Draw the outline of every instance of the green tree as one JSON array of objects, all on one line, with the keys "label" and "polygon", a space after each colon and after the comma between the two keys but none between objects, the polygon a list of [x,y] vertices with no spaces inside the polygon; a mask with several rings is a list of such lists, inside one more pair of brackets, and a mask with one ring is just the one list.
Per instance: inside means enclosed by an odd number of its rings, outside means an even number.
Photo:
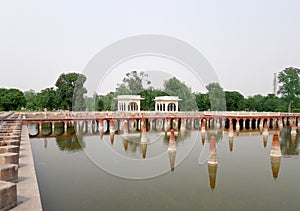
[{"label": "green tree", "polygon": [[179,109],[184,111],[197,110],[199,110],[198,109],[195,97],[192,93],[191,90],[191,88],[189,87],[184,83],[177,79],[177,78],[174,77],[170,79],[165,81],[164,82],[164,90],[162,90],[170,96],[178,96],[178,97],[183,100],[179,102]]},{"label": "green tree", "polygon": [[277,97],[273,94],[268,94],[265,98],[264,96],[263,105],[263,110],[266,111],[274,112],[277,111],[286,111],[282,109],[282,105],[286,105],[286,104],[282,99]]},{"label": "green tree", "polygon": [[258,94],[257,95],[251,96],[249,96],[246,100],[246,109],[252,111],[256,111],[260,112],[264,110],[263,108],[264,98],[262,95]]},{"label": "green tree", "polygon": [[228,111],[240,111],[245,110],[245,99],[243,95],[236,91],[225,91],[226,105]]},{"label": "green tree", "polygon": [[149,76],[142,71],[140,72],[134,71],[130,71],[132,72],[126,73],[126,75],[123,79],[121,84],[118,84],[118,86],[116,89],[116,94],[119,95],[135,95],[139,94],[145,89],[143,83],[147,85],[151,84],[151,82],[147,79],[148,77]]},{"label": "green tree", "polygon": [[210,104],[209,95],[207,94],[197,93],[199,94],[195,94],[196,101],[199,111],[205,111],[209,110],[211,106]]},{"label": "green tree", "polygon": [[161,96],[165,96],[168,95],[164,92],[163,91],[151,88],[146,90],[145,90],[140,93],[141,96],[145,98],[144,100],[141,100],[141,110],[147,111],[151,111],[155,110],[155,100],[154,102],[155,97]]},{"label": "green tree", "polygon": [[85,101],[83,95],[87,92],[83,84],[84,84],[86,80],[86,76],[82,74],[78,73],[69,73],[67,74],[61,74],[57,80],[55,86],[57,87],[58,107],[59,108],[61,109],[72,110],[72,109],[76,111],[85,109]]},{"label": "green tree", "polygon": [[220,83],[210,83],[205,87],[207,88],[210,101],[211,106],[211,110],[216,111],[222,111],[226,110],[226,101],[225,94],[222,87],[218,84]]},{"label": "green tree", "polygon": [[291,112],[292,107],[293,103],[300,95],[300,69],[295,68],[293,67],[289,67],[280,72],[278,76],[278,80],[281,85],[280,84],[278,93],[282,95],[286,100],[288,103],[288,112]]},{"label": "green tree", "polygon": [[99,102],[97,103],[98,105],[98,109],[96,110],[103,111],[113,111],[117,109],[117,101],[115,100],[116,96],[117,95],[113,92],[109,92],[107,95],[103,96],[98,96],[98,98],[96,102]]},{"label": "green tree", "polygon": [[24,96],[26,100],[26,103],[25,108],[32,111],[37,110],[36,100],[37,94],[34,90],[30,89],[30,90],[24,92]]},{"label": "green tree", "polygon": [[39,93],[37,95],[35,98],[35,100],[36,108],[42,110],[46,108],[48,110],[53,110],[57,108],[57,104],[58,100],[57,97],[57,93],[52,86],[51,88],[47,88],[43,90]]},{"label": "green tree", "polygon": [[10,89],[1,88],[0,91],[0,110],[6,111],[10,111],[19,110],[26,105],[26,100],[22,91],[19,90],[14,88]]},{"label": "green tree", "polygon": [[103,111],[104,109],[104,103],[102,99],[98,99],[97,102],[96,106],[97,104],[97,109],[95,110],[99,111]]}]

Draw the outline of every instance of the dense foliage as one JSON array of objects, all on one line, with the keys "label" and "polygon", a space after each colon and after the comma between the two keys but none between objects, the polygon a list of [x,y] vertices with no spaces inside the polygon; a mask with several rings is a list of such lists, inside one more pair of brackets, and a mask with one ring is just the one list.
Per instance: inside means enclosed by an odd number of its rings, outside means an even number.
[{"label": "dense foliage", "polygon": [[300,95],[300,69],[299,69],[291,67],[284,69],[283,71],[279,73],[278,80],[281,85],[280,85],[278,93],[281,94],[288,104],[288,111],[290,112],[292,108],[293,105],[295,105],[299,99]]},{"label": "dense foliage", "polygon": [[84,85],[86,78],[83,74],[73,73],[61,74],[57,80],[54,87],[47,88],[38,92],[31,90],[23,92],[17,89],[10,89],[0,88],[0,111],[19,110],[24,109],[33,111],[36,110],[76,110],[89,110],[108,111],[117,109],[116,96],[124,94],[133,95],[137,94],[146,99],[141,101],[141,110],[154,110],[154,98],[157,96],[177,96],[183,100],[179,102],[179,110],[195,110],[204,111],[209,110],[246,111],[272,111],[285,112],[289,111],[296,112],[300,112],[300,78],[300,70],[296,68],[287,68],[278,74],[278,80],[280,84],[279,91],[280,97],[269,93],[266,97],[259,94],[245,98],[242,94],[237,91],[223,91],[223,88],[217,83],[213,83],[207,84],[207,93],[192,93],[191,88],[181,81],[174,77],[164,81],[164,85],[162,90],[148,86],[152,83],[148,79],[148,75],[143,72],[132,71],[126,74],[120,85],[119,83],[115,91],[99,97],[95,92],[93,97],[84,96],[86,92]]},{"label": "dense foliage", "polygon": [[11,89],[0,88],[0,110],[5,111],[15,110],[19,110],[26,105],[26,100],[22,91],[13,88]]},{"label": "dense foliage", "polygon": [[56,87],[52,87],[44,89],[39,92],[35,92],[34,90],[30,90],[23,92],[17,89],[8,89],[0,88],[0,110],[4,111],[25,109],[31,111],[42,110],[46,109],[50,111],[55,110],[85,110],[86,104],[84,97],[86,90],[83,85],[87,78],[83,75],[78,73],[69,73],[65,74],[61,74],[55,83]]}]

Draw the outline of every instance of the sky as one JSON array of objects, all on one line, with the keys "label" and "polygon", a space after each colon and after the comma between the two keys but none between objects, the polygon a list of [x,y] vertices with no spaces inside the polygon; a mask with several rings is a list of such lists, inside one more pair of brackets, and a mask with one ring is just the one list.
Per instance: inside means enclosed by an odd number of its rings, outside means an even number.
[{"label": "sky", "polygon": [[[258,94],[272,93],[273,75],[287,67],[300,67],[300,2],[296,0],[248,0],[213,0],[209,1],[195,0],[176,1],[172,0],[153,0],[149,1],[137,0],[85,1],[67,0],[63,1],[53,0],[49,1],[27,0],[1,0],[0,5],[0,87],[11,88],[18,88],[24,91],[31,89],[39,91],[48,87],[53,87],[60,74],[71,72],[82,72],[91,59],[104,48],[115,42],[128,37],[145,34],[157,34],[170,36],[188,43],[199,51],[208,61],[218,76],[221,86],[227,91],[238,91],[246,97]],[[121,82],[125,73],[135,69],[141,69],[145,71],[165,71],[172,76],[178,77],[191,87],[193,91],[205,92],[205,85],[198,87],[192,76],[188,76],[184,70],[172,74],[174,66],[163,65],[164,67],[144,65],[140,61],[123,67],[122,71],[106,80],[110,82],[103,86],[102,91],[115,89],[117,81]],[[167,79],[165,75],[159,79]]]}]

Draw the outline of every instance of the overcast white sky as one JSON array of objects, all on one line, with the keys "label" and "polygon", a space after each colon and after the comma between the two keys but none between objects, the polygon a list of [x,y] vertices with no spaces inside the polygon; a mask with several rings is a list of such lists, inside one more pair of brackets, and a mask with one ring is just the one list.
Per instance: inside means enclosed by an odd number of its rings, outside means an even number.
[{"label": "overcast white sky", "polygon": [[[225,90],[236,90],[247,96],[259,93],[263,94],[272,93],[273,74],[280,71],[289,66],[300,67],[300,1],[294,0],[247,0],[243,1],[235,0],[204,1],[200,0],[170,1],[155,0],[145,1],[139,0],[81,1],[67,0],[63,1],[53,0],[49,1],[27,0],[1,0],[0,5],[0,87],[10,88],[15,87],[24,91],[31,89],[38,91],[45,88],[53,86],[59,75],[64,72],[82,72],[85,66],[94,55],[106,46],[121,39],[135,35],[144,34],[159,34],[171,36],[187,42],[199,50],[206,58],[212,66],[219,77],[220,82]],[[191,86],[195,92],[198,88],[194,86],[192,78],[184,78],[185,82]],[[115,77],[123,78],[122,74]],[[112,82],[111,87],[115,88]]]}]

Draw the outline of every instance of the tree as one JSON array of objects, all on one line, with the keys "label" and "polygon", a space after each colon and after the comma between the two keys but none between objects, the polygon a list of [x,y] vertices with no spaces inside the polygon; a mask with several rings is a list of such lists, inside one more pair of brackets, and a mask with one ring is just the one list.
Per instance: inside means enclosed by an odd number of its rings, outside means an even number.
[{"label": "tree", "polygon": [[24,95],[26,102],[25,108],[29,110],[33,111],[37,109],[36,100],[37,94],[34,90],[30,89],[30,90],[24,92]]},{"label": "tree", "polygon": [[254,111],[260,111],[258,112],[264,111],[263,106],[264,101],[264,97],[262,95],[258,94],[257,95],[251,96],[246,99],[246,106],[247,110]]},{"label": "tree", "polygon": [[48,110],[53,110],[57,108],[58,101],[57,97],[57,93],[52,86],[51,88],[47,88],[43,90],[39,93],[37,95],[35,98],[35,100],[36,108],[42,110],[46,108]]},{"label": "tree", "polygon": [[274,112],[277,111],[285,111],[285,109],[282,109],[282,105],[283,105],[287,104],[281,99],[277,97],[273,94],[268,94],[265,98],[264,96],[263,105],[263,110],[266,111]]},{"label": "tree", "polygon": [[210,83],[205,87],[207,88],[210,101],[211,106],[211,110],[216,111],[225,111],[226,109],[226,101],[224,92],[222,87],[217,83]]},{"label": "tree", "polygon": [[57,80],[55,86],[57,87],[58,107],[58,108],[63,109],[70,110],[74,110],[76,111],[85,109],[85,101],[83,95],[87,92],[83,85],[84,84],[86,80],[86,76],[82,74],[76,73],[69,73],[67,74],[61,74]]},{"label": "tree", "polygon": [[179,109],[185,111],[198,110],[196,100],[194,95],[192,94],[191,89],[190,87],[189,87],[184,83],[178,80],[178,79],[174,77],[170,79],[165,81],[164,82],[164,92],[171,96],[178,96],[178,97],[183,100],[179,102]]},{"label": "tree", "polygon": [[280,84],[278,93],[282,95],[286,100],[288,103],[288,112],[291,112],[292,105],[295,100],[300,97],[300,69],[289,67],[280,72],[278,76],[278,80],[281,85]]},{"label": "tree", "polygon": [[209,96],[208,94],[204,94],[198,93],[200,94],[194,94],[196,99],[196,101],[199,111],[205,111],[209,110],[211,106],[210,103]]},{"label": "tree", "polygon": [[98,106],[97,110],[102,111],[113,111],[117,109],[117,101],[115,99],[116,96],[114,92],[111,92],[106,95],[104,96],[98,96],[96,102],[99,102],[96,105],[98,104]]},{"label": "tree", "polygon": [[140,72],[134,71],[130,71],[132,72],[126,73],[126,75],[123,79],[121,84],[118,84],[118,86],[116,89],[116,94],[119,95],[135,95],[139,94],[145,89],[143,83],[146,83],[146,85],[150,85],[152,83],[147,79],[148,77],[149,76],[142,71]]},{"label": "tree", "polygon": [[245,100],[243,95],[236,91],[225,91],[226,105],[228,111],[240,111],[245,110]]},{"label": "tree", "polygon": [[104,103],[102,99],[100,99],[98,100],[96,106],[97,104],[97,109],[95,110],[99,111],[102,111],[104,108]]},{"label": "tree", "polygon": [[141,110],[147,111],[151,111],[155,110],[155,100],[154,102],[155,97],[161,96],[165,96],[168,95],[164,92],[163,91],[151,88],[152,89],[148,89],[141,92],[140,95],[146,99],[142,100],[141,101]]},{"label": "tree", "polygon": [[11,89],[0,88],[0,110],[6,111],[10,111],[19,110],[26,105],[26,100],[22,91],[13,88]]}]

